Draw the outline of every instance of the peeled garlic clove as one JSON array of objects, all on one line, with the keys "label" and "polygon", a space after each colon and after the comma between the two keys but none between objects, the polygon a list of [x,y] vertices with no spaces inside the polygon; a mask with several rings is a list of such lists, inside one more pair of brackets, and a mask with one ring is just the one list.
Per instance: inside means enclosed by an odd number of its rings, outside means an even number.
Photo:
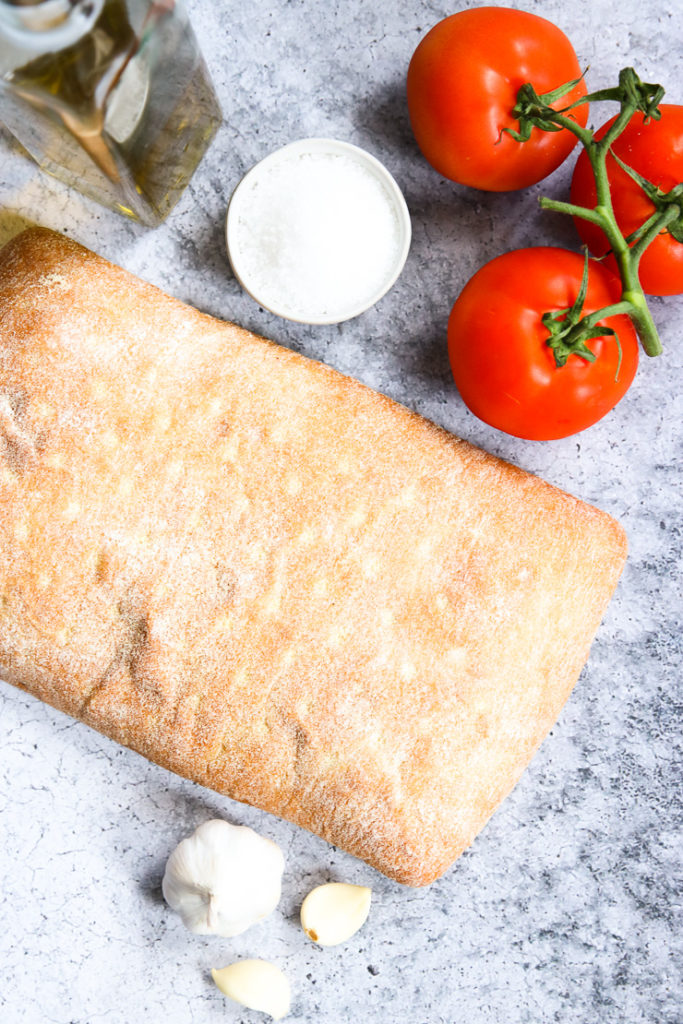
[{"label": "peeled garlic clove", "polygon": [[371,900],[371,888],[343,883],[327,883],[312,890],[305,899],[301,908],[301,924],[307,935],[315,942],[323,946],[335,945],[346,941],[360,929],[368,917]]},{"label": "peeled garlic clove", "polygon": [[244,959],[221,969],[213,969],[211,973],[215,983],[222,993],[249,1009],[257,1010],[269,1014],[274,1020],[279,1020],[289,1012],[291,999],[289,982],[281,970],[270,962],[260,959]]}]

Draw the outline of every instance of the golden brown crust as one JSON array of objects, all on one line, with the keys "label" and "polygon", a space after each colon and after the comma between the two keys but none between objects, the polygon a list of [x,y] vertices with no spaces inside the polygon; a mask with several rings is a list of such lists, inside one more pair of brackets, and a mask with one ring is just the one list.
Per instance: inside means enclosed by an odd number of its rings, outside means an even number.
[{"label": "golden brown crust", "polygon": [[624,531],[611,517],[474,448],[332,369],[192,310],[57,234],[34,229],[14,239],[0,256],[0,671],[4,677],[183,776],[297,822],[409,885],[425,884],[441,874],[472,840],[516,781],[555,720],[580,671],[625,559]]}]

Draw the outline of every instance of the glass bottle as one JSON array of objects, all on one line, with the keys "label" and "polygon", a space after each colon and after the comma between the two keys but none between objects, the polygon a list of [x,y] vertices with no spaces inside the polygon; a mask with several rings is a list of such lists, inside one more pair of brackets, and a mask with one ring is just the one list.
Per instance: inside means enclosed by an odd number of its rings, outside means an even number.
[{"label": "glass bottle", "polygon": [[221,123],[221,113],[211,81],[181,0],[0,0],[0,119],[44,170],[103,204],[151,227],[161,222],[177,202]]}]

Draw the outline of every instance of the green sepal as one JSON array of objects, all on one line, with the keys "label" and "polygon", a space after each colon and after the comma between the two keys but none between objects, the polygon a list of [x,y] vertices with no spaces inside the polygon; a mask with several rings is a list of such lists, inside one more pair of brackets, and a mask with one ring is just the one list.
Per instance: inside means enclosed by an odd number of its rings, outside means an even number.
[{"label": "green sepal", "polygon": [[662,117],[658,106],[665,94],[664,88],[657,83],[644,83],[637,74],[633,68],[629,67],[619,71],[619,86],[622,103],[632,105],[644,114],[645,119],[653,119],[658,120]]},{"label": "green sepal", "polygon": [[619,72],[619,85],[595,91],[586,95],[579,102],[592,102],[613,101],[617,102],[623,107],[627,106],[643,113],[646,119],[660,120],[661,116],[659,105],[665,94],[664,88],[659,83],[644,83],[632,67],[626,67]]},{"label": "green sepal", "polygon": [[586,344],[587,340],[615,333],[611,328],[607,327],[582,328],[578,337],[572,337],[577,324],[564,317],[570,310],[563,310],[553,313],[544,313],[541,319],[544,326],[549,332],[549,336],[546,340],[546,344],[552,349],[555,360],[556,367],[563,367],[571,354],[575,355],[589,362],[594,362],[596,357]]},{"label": "green sepal", "polygon": [[[587,291],[589,260],[588,252],[586,249],[581,284],[576,298],[571,307],[544,313],[541,318],[542,323],[549,333],[546,343],[553,352],[556,368],[565,366],[570,355],[575,355],[589,362],[595,362],[596,356],[586,344],[587,340],[617,334],[612,328],[584,322],[583,308]],[[621,349],[619,344],[620,358],[621,363]]]},{"label": "green sepal", "polygon": [[531,83],[524,84],[518,92],[516,104],[512,111],[512,116],[519,122],[519,131],[505,127],[502,131],[510,135],[518,142],[525,142],[529,140],[533,127],[550,132],[563,131],[563,126],[552,122],[551,117],[558,113],[564,113],[573,108],[574,104],[560,110],[555,110],[551,104],[568,93],[582,80],[583,76],[565,83],[554,90],[545,94],[539,95]]}]

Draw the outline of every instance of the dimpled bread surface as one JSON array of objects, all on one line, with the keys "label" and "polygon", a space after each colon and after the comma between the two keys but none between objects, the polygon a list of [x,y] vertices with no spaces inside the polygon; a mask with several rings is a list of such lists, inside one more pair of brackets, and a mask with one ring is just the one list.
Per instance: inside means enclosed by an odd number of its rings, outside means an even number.
[{"label": "dimpled bread surface", "polygon": [[518,778],[553,724],[582,668],[626,556],[623,530],[611,517],[455,437],[352,379],[241,329],[201,314],[54,232],[35,228],[13,239],[0,255],[0,676],[180,775],[295,822],[407,884],[422,885],[439,876],[470,843]]}]

